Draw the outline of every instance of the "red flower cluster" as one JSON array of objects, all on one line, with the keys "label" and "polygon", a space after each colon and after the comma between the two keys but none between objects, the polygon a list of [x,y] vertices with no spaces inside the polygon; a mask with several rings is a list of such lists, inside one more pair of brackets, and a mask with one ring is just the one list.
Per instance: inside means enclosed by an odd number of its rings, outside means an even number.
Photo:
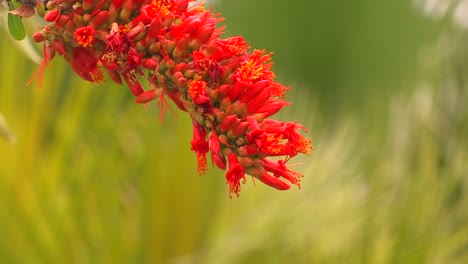
[{"label": "red flower cluster", "polygon": [[[270,54],[262,50],[248,51],[249,47],[242,37],[219,38],[223,28],[216,28],[216,24],[223,19],[204,8],[202,4],[187,0],[51,0],[41,7],[44,20],[51,23],[33,35],[34,40],[44,43],[44,61],[38,72],[41,77],[45,65],[58,53],[66,59],[77,74],[90,82],[101,83],[104,79],[104,71],[116,83],[126,83],[135,97],[137,103],[145,104],[155,100],[163,113],[167,106],[166,97],[170,97],[180,109],[189,113],[193,122],[193,138],[190,148],[196,153],[199,173],[204,173],[208,168],[206,154],[210,152],[212,164],[227,171],[226,176],[230,196],[239,194],[246,173],[268,185],[281,190],[289,189],[290,185],[282,180],[298,185],[301,174],[288,169],[285,162],[299,153],[309,154],[312,149],[311,142],[299,133],[304,127],[293,122],[281,122],[268,118],[290,103],[283,100],[288,88],[274,81],[275,75],[271,70]],[[149,83],[149,88],[145,89],[142,81]],[[273,160],[267,157],[284,157]]]}]

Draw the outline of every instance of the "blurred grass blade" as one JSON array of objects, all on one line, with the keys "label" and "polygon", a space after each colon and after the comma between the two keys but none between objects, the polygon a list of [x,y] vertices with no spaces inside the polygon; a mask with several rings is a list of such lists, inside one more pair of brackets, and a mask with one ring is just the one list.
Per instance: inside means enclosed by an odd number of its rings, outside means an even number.
[{"label": "blurred grass blade", "polygon": [[7,123],[5,119],[1,113],[0,114],[0,137],[10,142],[14,142],[15,138],[15,136],[9,128]]}]

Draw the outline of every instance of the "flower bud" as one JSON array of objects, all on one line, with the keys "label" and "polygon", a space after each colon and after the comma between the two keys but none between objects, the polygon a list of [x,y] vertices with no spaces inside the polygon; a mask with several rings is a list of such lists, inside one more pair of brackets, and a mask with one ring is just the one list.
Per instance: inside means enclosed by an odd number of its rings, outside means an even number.
[{"label": "flower bud", "polygon": [[[55,8],[57,4],[56,3],[55,1],[48,1],[46,4],[46,8],[47,10],[51,10]],[[51,22],[50,20],[49,22]]]},{"label": "flower bud", "polygon": [[49,22],[53,22],[57,20],[60,14],[59,10],[57,9],[53,9],[49,11],[45,14],[44,19],[45,21]]},{"label": "flower bud", "polygon": [[204,44],[209,41],[212,36],[215,29],[215,27],[213,26],[206,26],[199,29],[191,42],[190,41],[189,47],[193,50],[197,50]]},{"label": "flower bud", "polygon": [[158,64],[156,60],[152,58],[147,58],[149,59],[144,59],[142,62],[142,66],[147,69],[153,70],[156,69],[157,65]]},{"label": "flower bud", "polygon": [[41,32],[36,32],[32,35],[32,38],[35,42],[39,43],[44,41],[45,39],[45,37],[43,33]]},{"label": "flower bud", "polygon": [[178,41],[176,46],[172,53],[173,57],[176,58],[180,58],[186,53],[188,45],[189,39],[187,38],[182,38],[182,39]]},{"label": "flower bud", "polygon": [[225,132],[232,128],[233,126],[237,124],[239,120],[236,115],[228,115],[221,123],[220,125],[219,123],[218,130],[221,132]]},{"label": "flower bud", "polygon": [[253,158],[247,157],[239,157],[238,159],[240,164],[245,168],[251,167],[257,163],[259,162],[256,162]]},{"label": "flower bud", "polygon": [[228,137],[233,138],[240,137],[245,135],[247,131],[250,126],[248,122],[240,122],[228,132]]},{"label": "flower bud", "polygon": [[57,52],[61,55],[65,55],[67,52],[67,50],[65,45],[60,39],[56,39],[52,41],[51,44]]},{"label": "flower bud", "polygon": [[270,97],[271,95],[271,90],[269,87],[262,90],[247,106],[247,113],[251,114],[254,113],[264,105]]},{"label": "flower bud", "polygon": [[148,31],[147,38],[152,40],[156,40],[158,36],[161,29],[161,22],[159,16],[156,16],[151,22],[148,28]]},{"label": "flower bud", "polygon": [[45,7],[41,2],[37,2],[36,7],[36,12],[39,17],[44,17],[46,13]]},{"label": "flower bud", "polygon": [[109,15],[108,11],[101,11],[97,13],[91,21],[90,24],[91,26],[98,27],[102,25],[108,21]]},{"label": "flower bud", "polygon": [[[265,172],[263,175],[258,178],[261,181],[265,184],[270,186],[279,190],[286,190],[290,189],[290,185],[284,182],[277,178],[272,176]],[[250,169],[248,173],[252,172],[250,171]]]},{"label": "flower bud", "polygon": [[137,96],[141,95],[144,91],[144,90],[141,84],[136,78],[135,76],[127,72],[123,74],[122,74],[129,88],[134,95]]},{"label": "flower bud", "polygon": [[138,96],[135,101],[136,103],[140,103],[143,104],[147,103],[157,98],[158,96],[157,89],[152,89],[148,91],[146,91],[144,92],[139,95]]},{"label": "flower bud", "polygon": [[223,170],[227,169],[226,168],[227,162],[226,157],[216,153],[211,153],[212,161],[217,167]]},{"label": "flower bud", "polygon": [[107,72],[109,76],[115,83],[122,84],[122,80],[121,75],[116,71],[112,71],[114,70],[107,69]]},{"label": "flower bud", "polygon": [[46,47],[45,54],[44,54],[47,60],[48,61],[52,60],[55,56],[55,50],[53,46],[51,45],[46,45]]},{"label": "flower bud", "polygon": [[134,6],[134,1],[123,1],[122,9],[120,13],[120,19],[123,21],[128,21],[129,18],[132,13]]}]

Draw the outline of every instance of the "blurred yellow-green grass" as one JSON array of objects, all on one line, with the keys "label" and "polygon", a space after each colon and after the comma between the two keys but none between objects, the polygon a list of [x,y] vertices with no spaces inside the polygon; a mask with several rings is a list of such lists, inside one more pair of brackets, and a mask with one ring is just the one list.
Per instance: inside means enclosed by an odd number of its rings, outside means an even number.
[{"label": "blurred yellow-green grass", "polygon": [[[444,38],[427,33],[420,43],[414,40],[410,46],[416,51],[427,43],[420,55],[430,62],[413,61],[410,76],[398,75],[398,60],[378,73],[393,81],[382,80],[382,87],[396,87],[388,90],[372,91],[356,105],[356,100],[344,100],[357,92],[364,97],[369,90],[369,82],[359,89],[359,81],[344,73],[337,82],[330,81],[334,68],[329,61],[327,75],[317,83],[327,86],[321,89],[299,78],[278,64],[278,78],[290,83],[297,82],[287,99],[294,103],[277,118],[301,121],[309,129],[316,149],[311,157],[299,157],[296,169],[304,173],[301,189],[280,192],[251,181],[244,185],[240,198],[229,199],[222,170],[212,169],[204,176],[197,176],[195,156],[190,150],[191,127],[189,118],[181,112],[167,113],[161,125],[158,120],[159,110],[154,106],[147,111],[135,103],[126,87],[108,83],[100,87],[80,80],[59,57],[47,67],[42,89],[38,90],[25,84],[37,68],[2,31],[0,42],[0,111],[16,139],[10,142],[0,139],[0,232],[4,238],[0,241],[0,263],[461,263],[468,263],[468,199],[467,195],[468,129],[466,78],[468,71],[465,33],[451,32]],[[272,44],[279,57],[295,56],[293,43]],[[363,2],[356,8],[372,22],[377,11]],[[403,8],[401,17],[418,21],[420,31],[425,32],[423,19]],[[219,4],[229,17],[234,17],[233,4],[226,1]],[[353,70],[359,77],[371,66],[357,62]],[[361,33],[371,39],[377,29],[369,27]],[[252,44],[266,43],[264,39],[250,36]],[[233,34],[243,26],[235,24],[229,32]],[[350,81],[350,91],[340,86]],[[239,1],[239,8],[243,8],[247,1]],[[341,47],[331,46],[328,54]],[[364,16],[356,25],[361,25],[366,21]],[[326,90],[334,83],[336,91]],[[396,75],[407,81],[393,80]],[[311,48],[325,48],[320,43]],[[340,5],[326,6],[338,10]],[[327,28],[334,33],[335,24]],[[321,78],[313,73],[312,80]],[[359,45],[358,38],[350,42]],[[318,65],[326,60],[321,56]],[[353,47],[342,47],[341,52]]]}]

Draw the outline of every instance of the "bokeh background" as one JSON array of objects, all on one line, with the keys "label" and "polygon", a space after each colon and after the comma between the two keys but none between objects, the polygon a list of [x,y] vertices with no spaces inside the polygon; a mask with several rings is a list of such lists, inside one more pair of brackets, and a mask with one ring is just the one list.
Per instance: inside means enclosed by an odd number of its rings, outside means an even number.
[{"label": "bokeh background", "polygon": [[0,190],[0,263],[361,263],[468,263],[468,94],[466,84],[468,80],[468,1],[462,0],[381,0],[276,1],[220,0],[214,2],[214,11],[223,13],[226,36],[243,35],[252,47],[273,51],[278,81],[293,87],[287,98],[294,104],[279,114],[277,118],[298,121],[309,128],[316,149],[311,156],[299,158],[296,169],[304,173],[302,188],[281,192],[250,181],[243,186],[240,198],[229,199],[222,170],[212,169],[204,176],[197,176],[195,154],[190,151],[191,127],[189,118],[182,112],[166,113],[163,124],[159,124],[157,107],[147,110],[133,103],[132,94],[124,87],[109,83],[99,87],[79,79],[58,57],[47,68],[41,90],[24,85],[39,66],[22,49],[26,44],[12,41],[3,26],[0,39]]}]

